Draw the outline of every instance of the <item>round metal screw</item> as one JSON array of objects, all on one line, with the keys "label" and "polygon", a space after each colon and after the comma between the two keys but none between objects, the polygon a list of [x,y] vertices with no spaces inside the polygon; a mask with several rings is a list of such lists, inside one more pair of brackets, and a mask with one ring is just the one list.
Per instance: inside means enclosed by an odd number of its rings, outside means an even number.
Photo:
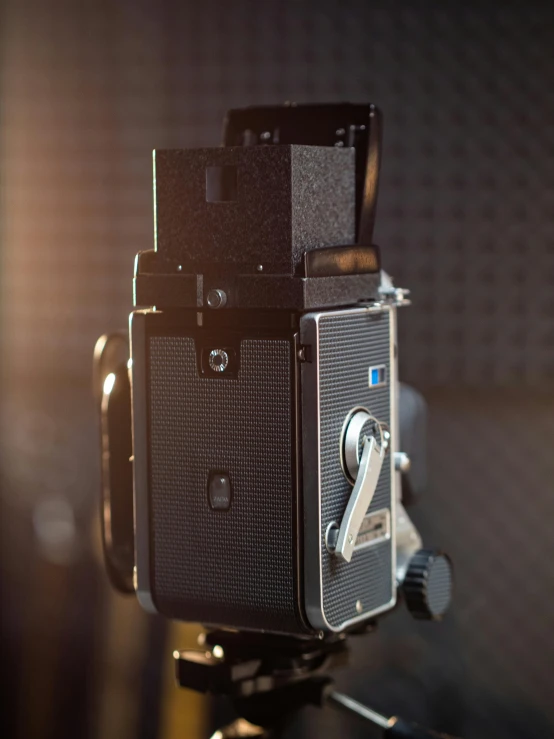
[{"label": "round metal screw", "polygon": [[225,292],[220,289],[213,289],[208,292],[207,298],[207,304],[210,308],[214,309],[218,309],[224,307],[227,301],[227,297]]}]

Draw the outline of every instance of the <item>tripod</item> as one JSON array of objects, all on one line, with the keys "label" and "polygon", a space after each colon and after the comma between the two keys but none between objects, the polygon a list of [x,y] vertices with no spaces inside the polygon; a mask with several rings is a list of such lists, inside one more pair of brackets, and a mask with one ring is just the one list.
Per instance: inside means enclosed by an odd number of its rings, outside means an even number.
[{"label": "tripod", "polygon": [[326,672],[332,668],[347,665],[349,653],[346,635],[339,635],[330,639],[298,639],[273,635],[261,635],[215,630],[203,635],[202,650],[174,651],[177,681],[179,685],[199,692],[229,696],[240,718],[213,734],[212,739],[227,739],[245,737],[264,737],[268,739],[282,736],[293,715],[307,705],[322,707],[328,705],[356,716],[383,730],[382,737],[404,739],[454,739],[409,723],[398,717],[386,717],[345,695],[334,690],[333,680]]}]

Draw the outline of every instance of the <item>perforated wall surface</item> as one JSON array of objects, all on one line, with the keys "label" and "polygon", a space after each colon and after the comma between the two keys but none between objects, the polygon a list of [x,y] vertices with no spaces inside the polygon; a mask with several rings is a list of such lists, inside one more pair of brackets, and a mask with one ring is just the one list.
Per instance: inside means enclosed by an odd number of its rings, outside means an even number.
[{"label": "perforated wall surface", "polygon": [[551,321],[554,289],[552,137],[550,133],[554,104],[552,80],[552,8],[539,0],[524,5],[490,2],[367,3],[362,0],[263,3],[245,0],[227,6],[213,0],[201,3],[79,3],[61,1],[53,13],[42,3],[15,3],[4,50],[4,146],[9,152],[4,176],[15,185],[7,193],[11,216],[6,225],[3,288],[11,316],[5,327],[10,343],[9,362],[22,371],[58,371],[62,352],[67,371],[87,372],[93,339],[108,328],[122,325],[131,301],[132,260],[137,250],[152,248],[151,149],[218,145],[225,111],[230,107],[293,100],[301,101],[372,100],[384,111],[384,154],[375,239],[382,247],[385,266],[402,285],[411,288],[415,306],[400,321],[403,380],[424,383],[544,383],[553,372],[554,348]]},{"label": "perforated wall surface", "polygon": [[[430,407],[430,488],[414,511],[427,543],[446,547],[456,563],[456,589],[452,612],[442,625],[416,624],[400,611],[383,621],[377,634],[356,645],[357,663],[340,685],[376,706],[473,739],[543,739],[553,734],[552,545],[554,314],[553,136],[553,7],[546,1],[432,0],[422,3],[355,0],[257,1],[176,3],[142,0],[55,2],[5,0],[2,27],[2,363],[10,370],[3,385],[3,493],[18,506],[62,493],[80,510],[95,509],[97,454],[89,396],[90,353],[98,334],[124,326],[131,301],[131,270],[135,251],[152,247],[151,148],[213,145],[221,139],[221,119],[227,108],[290,99],[301,101],[372,100],[382,108],[386,120],[376,235],[386,266],[400,284],[412,290],[413,306],[399,313],[401,378],[425,388]],[[309,722],[316,736],[356,735],[357,727],[326,712],[319,725],[312,711]],[[89,578],[77,580],[83,603],[89,595]],[[83,733],[91,721],[82,710]],[[30,591],[26,576],[20,598]]]}]

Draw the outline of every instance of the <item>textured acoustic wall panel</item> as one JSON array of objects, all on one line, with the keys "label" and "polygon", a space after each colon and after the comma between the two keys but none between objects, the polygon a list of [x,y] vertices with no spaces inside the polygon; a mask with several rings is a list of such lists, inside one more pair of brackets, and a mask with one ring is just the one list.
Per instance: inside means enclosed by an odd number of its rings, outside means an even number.
[{"label": "textured acoustic wall panel", "polygon": [[[7,1],[2,24],[2,361],[10,371],[6,381],[40,385],[48,373],[59,383],[43,402],[54,429],[49,438],[74,438],[75,423],[65,423],[55,408],[87,409],[70,395],[65,377],[88,380],[92,343],[101,332],[124,326],[130,305],[133,255],[152,246],[151,148],[209,146],[221,140],[221,121],[226,108],[291,99],[300,101],[371,100],[385,113],[384,157],[376,233],[387,268],[402,286],[411,288],[414,305],[399,315],[401,368],[403,380],[446,388],[431,398],[431,489],[416,511],[427,541],[448,547],[456,562],[457,586],[454,610],[442,626],[415,624],[398,611],[360,651],[350,686],[358,697],[474,739],[548,737],[553,731],[551,686],[554,679],[552,584],[552,394],[532,395],[535,386],[552,384],[554,365],[553,82],[553,8],[548,2],[456,2],[394,3],[358,1],[156,3],[136,0],[43,3]],[[37,489],[77,497],[84,488],[63,479],[75,459],[32,465],[45,447],[39,401],[25,389],[4,405],[4,489],[20,501]],[[96,452],[92,443],[78,450],[80,471],[95,468]],[[489,390],[500,384],[512,385],[512,393]],[[482,385],[489,392],[460,389]]]},{"label": "textured acoustic wall panel", "polygon": [[219,144],[222,118],[227,107],[292,99],[300,101],[373,100],[385,113],[384,157],[376,239],[383,247],[385,265],[401,284],[413,290],[414,307],[400,320],[404,379],[427,383],[542,383],[553,371],[554,256],[553,168],[552,9],[545,3],[510,4],[445,2],[409,3],[329,2],[150,3],[125,1],[117,3],[59,3],[53,13],[45,4],[13,3],[4,52],[4,146],[9,219],[5,222],[4,295],[11,308],[6,327],[10,350],[9,364],[23,371],[87,371],[92,340],[107,327],[123,325],[130,302],[133,253],[152,246],[151,149]]}]

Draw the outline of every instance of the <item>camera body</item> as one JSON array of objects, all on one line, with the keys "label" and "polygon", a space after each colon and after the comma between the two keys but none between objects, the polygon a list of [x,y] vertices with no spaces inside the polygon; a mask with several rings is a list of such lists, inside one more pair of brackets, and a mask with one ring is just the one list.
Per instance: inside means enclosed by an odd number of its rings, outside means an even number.
[{"label": "camera body", "polygon": [[[137,567],[137,590],[142,603],[168,617],[238,628],[293,633],[324,629],[339,631],[393,606],[396,599],[394,529],[397,474],[390,462],[395,449],[396,405],[395,306],[386,304],[300,314],[295,325],[261,320],[221,326],[208,320],[199,328],[195,314],[175,320],[158,311],[133,313],[131,324]],[[333,521],[339,521],[352,493],[352,485],[343,469],[341,434],[353,410],[364,407],[392,430],[390,446],[351,561],[341,561],[327,548],[326,530]],[[208,364],[213,353],[227,358],[225,369],[213,370]],[[373,366],[383,371],[384,381],[370,385]],[[379,536],[372,535],[376,525],[381,527]]]},{"label": "camera body", "polygon": [[450,599],[450,563],[443,553],[420,549],[422,541],[401,504],[401,476],[409,461],[400,448],[396,309],[407,302],[405,291],[394,288],[381,268],[379,251],[372,239],[380,150],[380,113],[374,106],[343,105],[247,109],[228,114],[224,148],[154,152],[156,249],[138,255],[135,266],[135,309],[130,319],[134,551],[133,586],[143,607],[167,617],[236,629],[306,636],[346,631],[395,606],[400,586],[415,616],[438,618]]}]

